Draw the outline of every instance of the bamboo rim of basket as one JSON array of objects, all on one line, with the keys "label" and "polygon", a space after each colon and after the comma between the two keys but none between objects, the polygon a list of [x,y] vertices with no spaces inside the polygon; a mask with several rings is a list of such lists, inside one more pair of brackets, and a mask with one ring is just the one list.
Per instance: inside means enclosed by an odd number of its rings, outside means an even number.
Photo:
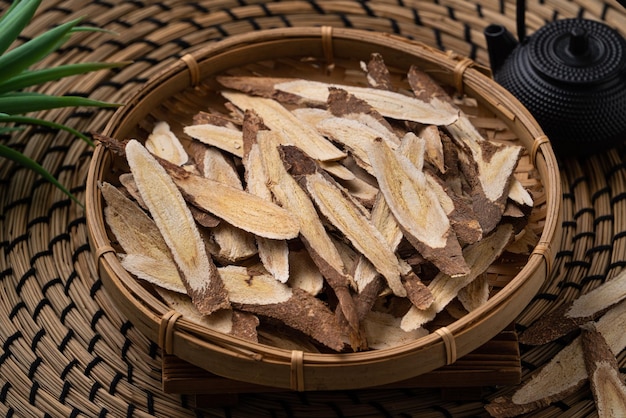
[{"label": "bamboo rim of basket", "polygon": [[[169,352],[218,374],[231,372],[235,379],[248,380],[242,370],[215,370],[223,357],[251,364],[258,368],[263,364],[280,369],[283,375],[262,379],[261,383],[298,390],[323,389],[328,383],[320,382],[321,374],[331,374],[335,386],[331,389],[370,387],[373,382],[343,377],[332,372],[332,366],[340,366],[345,374],[347,369],[364,370],[386,361],[414,361],[426,350],[436,357],[425,364],[393,371],[393,378],[388,372],[375,383],[381,384],[427,372],[451,362],[479,346],[473,333],[478,326],[486,341],[507,325],[519,313],[551,273],[554,259],[554,245],[560,241],[560,207],[561,187],[556,159],[545,136],[530,114],[507,92],[484,75],[484,69],[465,58],[442,52],[399,36],[352,29],[300,27],[267,30],[234,36],[187,55],[148,82],[107,124],[104,134],[125,136],[118,125],[135,126],[144,116],[141,105],[155,95],[168,97],[206,77],[247,62],[248,52],[262,50],[269,55],[284,56],[292,53],[330,58],[338,51],[348,50],[355,54],[354,46],[374,46],[390,62],[405,54],[420,60],[420,65],[441,82],[461,88],[469,95],[481,100],[484,106],[504,117],[531,154],[532,162],[539,171],[546,189],[546,218],[539,244],[530,255],[526,264],[510,283],[482,307],[442,329],[403,346],[366,352],[339,354],[321,354],[296,352],[245,341],[192,324],[183,317],[171,315],[170,309],[139,286],[121,266],[108,241],[103,222],[101,200],[96,184],[108,157],[102,147],[97,147],[89,171],[87,185],[87,218],[92,242],[103,277],[115,296],[135,302],[121,307],[128,317],[140,319],[137,325],[151,340],[159,342]],[[207,348],[215,358],[201,361],[184,351],[199,347]],[[525,291],[524,304],[511,303],[511,299]]]}]

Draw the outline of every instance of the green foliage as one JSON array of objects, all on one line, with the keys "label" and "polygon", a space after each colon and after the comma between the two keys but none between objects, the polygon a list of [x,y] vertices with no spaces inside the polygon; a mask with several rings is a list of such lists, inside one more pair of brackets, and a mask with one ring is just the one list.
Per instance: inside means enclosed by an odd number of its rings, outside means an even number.
[{"label": "green foliage", "polygon": [[[26,125],[35,125],[44,126],[68,132],[92,145],[91,140],[83,134],[67,126],[26,115],[32,112],[65,107],[89,106],[100,107],[112,107],[117,105],[109,103],[77,96],[57,96],[27,91],[28,88],[67,77],[120,66],[124,63],[81,63],[61,65],[49,68],[30,69],[36,64],[57,50],[70,39],[71,35],[79,31],[99,31],[99,29],[79,26],[79,19],[62,24],[12,48],[11,47],[32,19],[42,0],[15,0],[0,18],[0,135],[20,129]],[[76,201],[73,195],[39,164],[21,153],[5,145],[0,144],[0,157],[11,160],[37,173],[52,183]]]}]

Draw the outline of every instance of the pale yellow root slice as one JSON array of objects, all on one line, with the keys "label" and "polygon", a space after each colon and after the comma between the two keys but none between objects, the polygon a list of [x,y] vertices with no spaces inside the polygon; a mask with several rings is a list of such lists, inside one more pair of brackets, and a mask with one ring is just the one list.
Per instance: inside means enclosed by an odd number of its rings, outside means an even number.
[{"label": "pale yellow root slice", "polygon": [[243,155],[243,143],[241,131],[228,127],[220,126],[209,124],[199,124],[197,125],[190,125],[183,128],[184,133],[188,135],[192,138],[205,144],[213,146],[241,158]]},{"label": "pale yellow root slice", "polygon": [[393,249],[389,247],[385,238],[364,214],[364,210],[360,208],[347,192],[334,182],[320,170],[312,159],[307,156],[303,151],[293,146],[281,146],[280,150],[283,159],[288,167],[288,172],[294,176],[311,197],[320,212],[339,230],[343,233],[357,250],[366,257],[385,278],[392,291],[398,296],[403,297],[407,295],[401,280],[401,268]]},{"label": "pale yellow root slice", "polygon": [[[249,232],[234,226],[225,221],[210,229],[211,240],[215,243],[213,256],[217,259],[231,263],[247,259],[258,253],[254,236]],[[228,159],[224,153],[215,147],[204,147],[204,151],[197,156],[202,161],[198,166],[202,169],[201,173],[204,177],[237,189],[243,190],[243,186],[240,178],[232,161]]]},{"label": "pale yellow root slice", "polygon": [[297,217],[300,229],[300,236],[312,259],[338,298],[341,310],[347,319],[356,341],[359,332],[359,321],[350,291],[353,280],[347,273],[342,258],[321,221],[313,203],[305,191],[298,185],[296,181],[285,169],[278,148],[280,140],[273,131],[258,131],[257,139],[269,185],[273,195],[279,204]]},{"label": "pale yellow root slice", "polygon": [[256,235],[274,239],[290,239],[298,236],[299,228],[297,220],[286,210],[253,194],[225,184],[180,170],[167,164],[168,171],[177,186],[183,193],[186,199],[198,207],[220,218],[233,225]]},{"label": "pale yellow root slice", "polygon": [[446,212],[441,205],[438,197],[429,184],[424,173],[416,169],[409,159],[395,152],[382,141],[377,139],[369,149],[368,154],[382,193],[389,207],[405,236],[424,258],[430,261],[443,272],[452,276],[466,275],[470,269],[464,260],[460,245],[452,229]]},{"label": "pale yellow root slice", "polygon": [[337,351],[343,349],[342,333],[333,313],[323,302],[301,289],[293,289],[286,285],[279,282],[269,274],[257,274],[244,267],[234,266],[229,266],[219,270],[228,292],[233,305],[244,311],[279,320],[288,326],[303,332],[319,342]]},{"label": "pale yellow root slice", "polygon": [[291,112],[275,100],[260,97],[250,96],[237,92],[229,92],[225,91],[221,93],[225,98],[244,111],[252,108],[259,116],[267,127],[283,137],[282,143],[295,145],[303,149],[308,155],[317,160],[322,161],[333,161],[345,158],[346,154],[308,125],[299,121]]},{"label": "pale yellow root slice", "polygon": [[128,194],[130,196],[136,201],[138,205],[145,209],[148,209],[142,199],[133,177],[132,173],[122,173],[118,178],[121,184],[124,188]]},{"label": "pale yellow root slice", "polygon": [[419,99],[399,93],[367,87],[360,87],[307,80],[296,79],[290,80],[259,77],[221,77],[219,80],[222,85],[250,93],[279,98],[280,94],[286,95],[289,101],[293,102],[295,97],[300,97],[301,101],[314,106],[326,105],[329,88],[333,87],[345,90],[368,103],[384,116],[400,120],[408,120],[424,124],[445,125],[452,123],[458,117],[458,113],[453,109],[440,109]]},{"label": "pale yellow root slice", "polygon": [[373,131],[378,132],[378,136],[392,144],[399,145],[400,141],[394,129],[391,125],[378,111],[365,101],[342,89],[330,87],[327,105],[329,112],[334,116],[357,121],[366,126]]},{"label": "pale yellow root slice", "polygon": [[445,174],[447,170],[446,167],[444,157],[443,147],[441,139],[441,135],[438,126],[430,125],[419,131],[419,136],[423,138],[425,142],[425,151],[426,149],[425,157],[440,173]]},{"label": "pale yellow root slice", "polygon": [[[494,417],[512,417],[531,412],[563,399],[576,391],[586,383],[588,375],[585,365],[581,337],[579,336],[559,352],[545,365],[511,395],[502,396],[495,399],[484,408]],[[623,301],[611,309],[596,322],[595,327],[602,335],[613,353],[620,353],[626,346],[626,302]]]},{"label": "pale yellow root slice", "polygon": [[462,252],[470,267],[469,274],[453,278],[441,271],[428,285],[434,300],[428,309],[422,310],[412,306],[402,319],[401,327],[406,331],[416,329],[433,320],[437,314],[443,310],[458,294],[461,289],[469,284],[486,270],[500,255],[513,236],[513,230],[510,224],[501,224],[491,234],[474,244],[467,246]]},{"label": "pale yellow root slice", "polygon": [[519,180],[513,176],[511,183],[508,195],[509,200],[510,199],[519,205],[523,206],[532,207],[534,206],[534,202],[532,196]]},{"label": "pale yellow root slice", "polygon": [[400,323],[401,319],[386,313],[370,311],[363,321],[363,325],[367,339],[369,348],[374,349],[381,349],[397,347],[412,342],[421,337],[428,335],[428,331],[422,328],[407,332],[400,328]]},{"label": "pale yellow root slice", "polygon": [[582,326],[581,337],[582,347],[587,373],[599,418],[626,417],[626,386],[622,380],[617,360],[603,336],[597,331],[593,321]]},{"label": "pale yellow root slice", "polygon": [[541,317],[519,335],[520,341],[529,345],[542,345],[561,337],[575,330],[582,325],[604,313],[606,309],[622,301],[626,296],[626,268],[616,276],[568,303],[565,303],[553,311]]},{"label": "pale yellow root slice", "polygon": [[481,307],[488,301],[490,293],[490,287],[487,275],[481,274],[466,286],[459,290],[457,297],[465,309],[469,312],[471,312]]},{"label": "pale yellow root slice", "polygon": [[152,257],[137,253],[131,253],[129,254],[121,254],[118,256],[121,264],[126,270],[140,279],[162,288],[179,293],[187,294],[187,290],[175,263],[171,257],[152,258]]},{"label": "pale yellow root slice", "polygon": [[258,342],[258,335],[257,331],[260,321],[255,315],[243,312],[227,309],[221,310],[210,315],[203,315],[198,312],[188,296],[174,293],[161,289],[157,288],[157,292],[169,307],[182,314],[184,318],[196,324],[215,331],[241,338],[248,341],[254,342]]},{"label": "pale yellow root slice", "polygon": [[206,251],[204,243],[183,197],[169,175],[157,160],[137,140],[132,140],[127,143],[125,150],[128,163],[142,197],[171,252],[174,259],[180,271],[188,293],[202,314],[209,314],[217,310],[230,307],[227,295],[220,280],[215,266]]},{"label": "pale yellow root slice", "polygon": [[289,268],[290,266],[288,285],[293,288],[299,288],[307,292],[312,295],[317,295],[322,291],[324,284],[324,279],[322,275],[306,250],[293,250],[289,252]]},{"label": "pale yellow root slice", "polygon": [[[331,117],[320,122],[316,127],[319,132],[336,142],[340,143],[348,150],[359,166],[372,175],[373,171],[367,152],[368,144],[370,144],[380,137],[380,133],[359,121],[342,117]],[[391,144],[394,149],[398,144]]]},{"label": "pale yellow root slice", "polygon": [[[266,238],[257,236],[256,240],[260,259],[267,270],[278,280],[285,284],[289,278],[289,252],[287,240],[279,240]],[[248,157],[243,160],[245,169],[248,191],[268,201],[272,201],[272,196],[266,182],[267,177],[265,173],[258,144],[251,144],[251,149]]]},{"label": "pale yellow root slice", "polygon": [[189,157],[178,137],[172,131],[168,123],[164,121],[159,121],[154,126],[152,131],[146,140],[145,147],[153,154],[170,162],[179,166],[182,166],[188,162]]},{"label": "pale yellow root slice", "polygon": [[[272,193],[267,184],[267,177],[263,163],[260,149],[256,139],[259,129],[263,128],[263,123],[260,117],[251,111],[246,111],[242,131],[242,135],[244,143],[244,154],[242,161],[247,190],[251,193],[269,202],[273,201]],[[256,242],[260,259],[265,268],[280,282],[286,283],[289,278],[289,252],[287,240],[277,240],[256,236]]]},{"label": "pale yellow root slice", "polygon": [[[483,232],[481,227],[471,207],[456,195],[450,188],[446,187],[443,181],[434,173],[429,168],[425,169],[424,164],[428,150],[427,140],[422,137],[418,136],[411,132],[409,132],[403,137],[401,145],[398,150],[414,164],[417,170],[424,172],[428,185],[437,196],[438,200],[449,219],[452,229],[456,235],[460,243],[465,244],[470,244],[475,242],[482,238]],[[441,141],[439,138],[439,143],[441,146]]]},{"label": "pale yellow root slice", "polygon": [[157,259],[169,254],[169,249],[153,219],[148,216],[136,203],[128,198],[118,189],[109,183],[105,182],[98,184],[107,205],[103,210],[106,223],[113,233],[123,250],[127,253],[140,254]]}]

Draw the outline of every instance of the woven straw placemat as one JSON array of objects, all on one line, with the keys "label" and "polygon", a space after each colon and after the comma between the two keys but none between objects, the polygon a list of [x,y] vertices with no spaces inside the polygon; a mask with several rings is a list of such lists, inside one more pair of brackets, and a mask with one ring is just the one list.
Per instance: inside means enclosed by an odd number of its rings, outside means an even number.
[{"label": "woven straw placemat", "polygon": [[[37,176],[4,160],[0,162],[0,411],[6,417],[135,416],[275,417],[485,416],[484,403],[514,390],[510,387],[491,388],[480,401],[462,402],[442,401],[436,389],[346,391],[329,393],[276,393],[241,395],[236,406],[195,410],[189,397],[164,393],[161,389],[161,350],[137,331],[131,322],[121,316],[100,281],[89,243],[84,210]],[[45,64],[84,61],[133,61],[127,67],[49,84],[38,90],[58,94],[76,94],[122,103],[152,75],[202,44],[235,34],[271,27],[331,25],[395,33],[487,63],[483,28],[490,23],[502,23],[515,30],[515,6],[513,2],[444,0],[314,1],[207,0],[199,1],[46,0],[25,35],[24,40],[58,23],[82,16],[85,24],[116,32],[77,33],[63,50],[46,59]],[[626,152],[616,149],[584,160],[561,159],[563,194],[563,237],[552,276],[516,322],[521,329],[540,316],[616,274],[626,263]],[[92,149],[67,135],[38,128],[4,137],[0,140],[26,153],[50,170],[81,199]],[[577,16],[604,20],[616,28],[626,29],[626,14],[613,0],[541,0],[528,2],[527,25],[530,33],[551,19]],[[49,111],[45,116],[85,132],[102,130],[113,110],[74,109]],[[596,412],[588,386],[565,399],[531,415],[536,416],[593,416]],[[568,342],[564,339],[534,349],[522,347],[523,380],[553,357]],[[626,352],[618,353],[619,365],[626,367]],[[11,2],[0,0],[0,11]]]}]

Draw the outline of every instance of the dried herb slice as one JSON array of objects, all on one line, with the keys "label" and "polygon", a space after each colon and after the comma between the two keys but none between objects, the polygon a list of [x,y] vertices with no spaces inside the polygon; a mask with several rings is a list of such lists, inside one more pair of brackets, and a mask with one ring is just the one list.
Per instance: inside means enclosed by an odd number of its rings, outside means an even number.
[{"label": "dried herb slice", "polygon": [[443,272],[452,276],[460,276],[468,273],[469,269],[463,257],[460,245],[451,227],[450,222],[445,211],[439,202],[438,196],[431,188],[423,172],[416,169],[414,165],[405,157],[395,152],[381,140],[376,140],[368,150],[369,158],[376,175],[381,192],[405,236],[424,258],[430,261]]},{"label": "dried herb slice", "polygon": [[590,385],[599,417],[604,418],[626,416],[626,386],[623,381],[617,360],[613,352],[600,332],[598,332],[593,322],[589,322],[581,327],[581,335],[582,349],[584,356],[586,370],[589,377]]},{"label": "dried herb slice", "polygon": [[157,160],[137,140],[132,140],[127,143],[125,150],[128,163],[142,197],[172,254],[189,294],[200,312],[207,314],[230,306],[227,295],[219,278],[216,267],[206,252],[205,246],[190,212],[183,197],[169,175]]}]

